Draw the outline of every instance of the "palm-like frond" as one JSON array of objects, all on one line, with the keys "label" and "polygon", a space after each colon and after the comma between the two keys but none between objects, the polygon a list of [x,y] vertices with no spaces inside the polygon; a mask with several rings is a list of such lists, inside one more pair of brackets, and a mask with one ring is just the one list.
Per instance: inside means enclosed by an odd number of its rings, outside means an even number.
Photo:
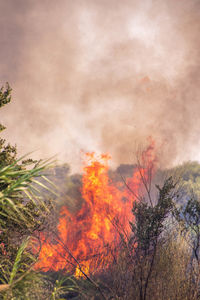
[{"label": "palm-like frond", "polygon": [[49,207],[41,195],[41,189],[45,189],[49,192],[54,193],[54,188],[50,187],[51,182],[46,180],[47,184],[43,183],[40,178],[44,181],[46,176],[43,176],[44,170],[49,166],[49,162],[43,162],[36,166],[31,169],[19,168],[18,164],[20,160],[19,160],[14,163],[8,166],[0,168],[0,226],[3,228],[7,226],[7,222],[8,220],[24,228],[31,228],[34,226],[39,225],[39,215],[44,217],[50,212]]},{"label": "palm-like frond", "polygon": [[[0,292],[4,297],[4,299],[26,299],[24,295],[29,295],[27,299],[30,299],[29,291],[35,285],[39,288],[43,281],[40,274],[32,270],[32,268],[37,258],[37,254],[32,253],[34,246],[29,244],[32,242],[32,234],[39,229],[53,209],[53,201],[48,199],[53,196],[55,188],[49,179],[43,174],[53,161],[39,162],[31,168],[27,168],[22,162],[23,157],[9,165],[0,167],[0,245],[5,246],[5,253],[0,249]],[[47,191],[48,197],[44,195],[44,190]],[[40,294],[38,289],[38,295]]]},{"label": "palm-like frond", "polygon": [[29,241],[29,237],[25,239],[22,243],[17,253],[15,261],[10,274],[9,285],[11,285],[12,284],[17,273],[20,267],[20,264],[22,259],[22,255],[27,246]]}]

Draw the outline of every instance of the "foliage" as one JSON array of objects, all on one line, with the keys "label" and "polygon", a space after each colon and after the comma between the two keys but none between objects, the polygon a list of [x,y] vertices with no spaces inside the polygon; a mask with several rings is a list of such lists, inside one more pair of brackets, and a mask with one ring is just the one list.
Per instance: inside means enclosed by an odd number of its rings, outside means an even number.
[{"label": "foliage", "polygon": [[11,93],[12,89],[10,87],[8,83],[7,83],[5,88],[3,87],[1,87],[0,92],[0,108],[7,104],[11,101]]},{"label": "foliage", "polygon": [[[125,236],[122,228],[117,228],[122,240],[117,249],[113,249],[107,254],[112,256],[112,264],[105,262],[101,271],[75,278],[72,274],[43,274],[34,270],[34,265],[37,260],[39,249],[35,246],[40,232],[48,225],[53,208],[50,198],[53,193],[51,181],[43,174],[50,165],[50,161],[34,161],[23,157],[17,160],[17,149],[0,138],[0,299],[17,300],[27,299],[42,300],[48,299],[53,300],[72,299],[77,300],[88,299],[99,300],[104,299],[127,300],[131,299],[140,300],[159,300],[163,299],[178,300],[200,300],[200,168],[200,164],[196,162],[189,162],[168,171],[157,171],[158,177],[174,174],[166,178],[162,187],[156,185],[158,194],[153,194],[153,201],[150,192],[151,183],[143,181],[147,196],[134,203],[132,209],[134,221],[130,223],[132,231],[131,236]],[[75,213],[81,206],[82,200],[80,191],[81,175],[69,175],[69,165],[56,166],[50,173],[51,178],[56,178],[56,184],[60,186],[59,205],[67,204],[69,209]],[[134,165],[122,165],[115,171],[109,171],[113,180],[118,181],[132,173]],[[0,89],[0,108],[11,101],[11,89],[8,84]],[[179,190],[176,189],[175,179],[179,178]],[[6,128],[0,125],[0,131]]]},{"label": "foliage", "polygon": [[166,174],[168,173],[172,174],[173,178],[177,178],[179,182],[179,184],[181,188],[180,193],[181,197],[179,199],[179,204],[184,205],[188,200],[194,196],[197,198],[200,198],[200,163],[195,161],[189,161],[175,167],[169,170],[165,171],[162,172]]},{"label": "foliage", "polygon": [[[115,253],[111,252],[114,258],[113,263],[108,265],[98,273],[90,274],[90,279],[97,284],[101,292],[95,288],[95,285],[82,277],[77,282],[79,287],[78,294],[70,298],[75,299],[110,299],[127,300],[131,299],[142,300],[158,300],[162,299],[179,300],[198,300],[200,296],[200,292],[199,259],[197,259],[194,251],[199,247],[199,237],[198,233],[200,220],[199,202],[193,199],[189,199],[185,206],[181,208],[176,206],[180,191],[176,189],[176,184],[170,176],[164,183],[162,187],[156,186],[159,192],[157,202],[153,206],[151,201],[143,201],[134,203],[133,210],[134,220],[131,224],[133,235],[127,239],[123,236],[123,232],[119,232],[123,241]],[[191,245],[193,249],[191,252]]]},{"label": "foliage", "polygon": [[172,198],[170,194],[173,189],[175,188],[175,184],[173,183],[172,176],[165,181],[165,183],[161,189],[158,185],[157,187],[159,191],[159,195],[157,205],[153,206],[148,203],[144,202],[134,202],[133,207],[134,223],[131,223],[132,230],[137,243],[137,248],[146,252],[156,243],[158,238],[162,232],[165,220],[168,216],[173,207],[173,203]]},{"label": "foliage", "polygon": [[62,276],[64,275],[59,275],[59,277],[58,277],[53,285],[54,286],[53,290],[51,294],[50,300],[54,300],[58,299],[61,300],[60,296],[61,297],[65,297],[65,299],[69,297],[73,297],[77,295],[79,291],[79,288],[77,284],[76,279],[72,276],[68,275]]},{"label": "foliage", "polygon": [[[4,299],[30,299],[28,295],[28,289],[33,288],[35,284],[37,285],[41,276],[31,269],[37,258],[37,251],[32,251],[34,248],[32,242],[34,235],[44,227],[45,223],[53,208],[51,200],[42,195],[44,189],[51,190],[50,186],[50,182],[44,175],[45,170],[49,166],[50,162],[34,161],[30,159],[26,160],[16,158],[17,152],[16,148],[9,145],[5,145],[5,141],[0,138],[0,271],[0,293]],[[0,90],[0,108],[11,101],[11,90],[8,84],[4,90],[3,86]],[[2,124],[1,131],[5,128]],[[46,184],[42,183],[46,180]]]}]

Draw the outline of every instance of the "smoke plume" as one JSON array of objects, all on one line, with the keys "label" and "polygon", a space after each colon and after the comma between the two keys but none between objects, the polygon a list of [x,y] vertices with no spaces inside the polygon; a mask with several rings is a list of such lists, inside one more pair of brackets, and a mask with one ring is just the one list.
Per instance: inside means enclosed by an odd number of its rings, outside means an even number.
[{"label": "smoke plume", "polygon": [[35,151],[32,156],[46,158],[58,153],[59,160],[70,162],[75,169],[79,166],[80,150],[112,153],[114,163],[133,163],[133,155],[136,144],[144,143],[149,135],[158,143],[163,164],[168,166],[186,159],[200,159],[199,149],[200,73],[200,34],[200,2],[196,0],[179,1],[169,0],[126,0],[122,1],[116,0],[79,0],[75,1],[65,0],[54,1],[24,0],[0,0],[1,49],[0,54],[0,81],[1,85],[8,81],[13,89],[13,102],[1,110],[1,122],[8,127],[3,135],[13,144],[17,144],[20,154]]}]

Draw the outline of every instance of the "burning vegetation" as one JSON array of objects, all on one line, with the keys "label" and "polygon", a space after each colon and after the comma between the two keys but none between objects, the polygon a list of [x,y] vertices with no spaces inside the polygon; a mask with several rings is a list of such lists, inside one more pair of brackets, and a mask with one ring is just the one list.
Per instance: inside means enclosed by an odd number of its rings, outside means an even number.
[{"label": "burning vegetation", "polygon": [[[135,165],[118,167],[119,175],[109,169],[109,155],[105,154],[98,156],[94,153],[86,153],[84,157],[83,175],[68,175],[68,182],[71,187],[63,192],[62,198],[66,200],[60,207],[57,223],[49,224],[56,211],[52,199],[57,200],[53,188],[52,182],[44,175],[49,166],[47,162],[16,159],[16,148],[6,144],[2,138],[0,144],[0,295],[1,299],[29,299],[48,300],[62,299],[127,300],[131,299],[142,300],[158,300],[162,299],[179,300],[198,300],[200,296],[200,183],[200,163],[187,163],[172,170],[159,170],[155,145],[152,139],[146,150],[141,153]],[[0,89],[0,107],[9,102],[11,90],[8,84],[5,89]],[[65,165],[61,167],[61,180],[69,168]],[[75,209],[65,202],[80,202]],[[80,197],[76,190],[80,187]],[[159,182],[154,189],[154,182]],[[5,129],[2,124],[0,130]],[[60,168],[55,166],[54,171]],[[74,197],[72,201],[70,195]]]},{"label": "burning vegetation", "polygon": [[[200,300],[200,156],[199,152],[200,70],[199,50],[200,46],[200,0],[175,1],[171,0],[131,0],[115,1],[82,0],[74,1],[9,0],[0,2],[1,46],[0,64],[1,83],[8,81],[13,84],[16,101],[7,107],[12,98],[9,83],[0,88],[0,109],[7,105],[0,118],[9,128],[3,133],[4,125],[0,124],[0,231],[0,300],[180,300]],[[51,157],[57,153],[61,166],[50,160],[42,161],[40,157]],[[135,146],[145,144],[148,136],[152,136],[137,154]],[[32,151],[32,159],[27,159],[23,155]],[[13,144],[17,143],[18,149],[6,143],[7,138]],[[80,175],[81,161],[80,149],[84,150]]]},{"label": "burning vegetation", "polygon": [[39,257],[39,261],[36,265],[36,268],[45,271],[52,270],[56,271],[63,270],[69,271],[74,270],[76,276],[95,272],[102,267],[113,261],[111,253],[117,249],[121,240],[120,233],[129,238],[131,230],[130,221],[134,222],[132,211],[133,203],[140,199],[144,181],[147,185],[155,169],[156,158],[155,155],[154,142],[142,153],[142,158],[141,165],[135,167],[132,177],[120,182],[114,183],[109,179],[108,170],[108,161],[111,157],[105,154],[98,156],[93,153],[86,153],[85,158],[83,172],[81,193],[84,201],[80,210],[75,214],[70,213],[66,206],[62,206],[60,210],[60,215],[57,227],[57,231],[47,237],[43,234],[41,235],[42,245]]}]

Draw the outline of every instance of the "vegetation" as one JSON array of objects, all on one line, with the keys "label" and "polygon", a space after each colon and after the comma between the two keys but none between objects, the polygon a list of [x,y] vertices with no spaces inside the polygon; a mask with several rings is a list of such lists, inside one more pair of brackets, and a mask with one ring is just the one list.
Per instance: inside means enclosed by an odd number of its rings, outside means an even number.
[{"label": "vegetation", "polygon": [[[43,229],[46,224],[48,216],[51,214],[53,206],[50,200],[42,195],[42,189],[49,190],[49,180],[47,186],[42,182],[46,180],[44,173],[50,162],[35,161],[28,159],[24,160],[25,157],[18,159],[16,158],[17,152],[17,148],[5,143],[5,140],[0,139],[0,290],[2,299],[30,299],[36,290],[38,294],[34,299],[42,299],[40,292],[42,290],[37,288],[42,285],[41,275],[33,271],[33,266],[37,259],[38,251],[33,251],[34,247],[34,241],[37,237],[38,232]],[[8,84],[5,88],[0,88],[0,108],[11,101],[11,89]],[[1,124],[1,131],[6,128]]]},{"label": "vegetation", "polygon": [[[25,157],[17,159],[17,149],[0,138],[0,299],[72,299],[76,300],[80,299],[151,300],[200,300],[200,204],[199,200],[200,192],[200,165],[196,162],[189,162],[172,170],[164,171],[159,170],[157,178],[165,177],[163,184],[156,185],[156,189],[152,190],[153,182],[145,182],[143,177],[145,193],[133,206],[132,212],[134,217],[134,222],[130,223],[132,234],[127,237],[119,226],[118,230],[121,240],[117,249],[111,253],[113,258],[112,264],[105,264],[101,270],[92,274],[86,274],[80,270],[82,276],[77,278],[70,274],[60,272],[42,273],[34,270],[34,266],[37,260],[39,252],[39,233],[51,225],[50,219],[55,212],[52,200],[54,192],[52,183],[45,174],[50,165],[50,161],[34,161]],[[79,189],[81,184],[81,175],[69,175],[69,165],[55,166],[49,173],[61,190],[58,201],[58,205],[67,204],[69,210],[76,212],[81,207],[82,199]],[[123,177],[129,176],[135,166],[122,165],[115,171],[109,171],[112,179],[118,181]],[[0,89],[0,108],[11,101],[11,89],[8,84]],[[4,126],[0,124],[0,130],[5,130]]]},{"label": "vegetation", "polygon": [[[190,178],[198,178],[199,174],[200,166],[197,162],[189,162],[172,170],[162,171],[160,169],[155,177],[165,178],[161,187],[156,185],[157,193],[152,188],[152,182],[145,182],[146,197],[141,197],[137,203],[133,207],[133,214],[136,220],[131,224],[132,234],[128,239],[119,227],[118,230],[121,237],[121,243],[115,254],[111,252],[114,257],[113,264],[105,265],[101,271],[89,275],[89,279],[85,276],[78,278],[74,278],[76,290],[66,297],[66,299],[128,299],[149,300],[172,299],[195,300],[200,299],[200,270],[199,266],[200,236],[200,207],[198,195],[198,179],[194,184]],[[121,166],[118,170],[122,170],[124,175],[130,176],[133,166]],[[120,176],[114,171],[110,171],[113,180],[119,180]],[[195,183],[196,191],[192,190]]]}]

